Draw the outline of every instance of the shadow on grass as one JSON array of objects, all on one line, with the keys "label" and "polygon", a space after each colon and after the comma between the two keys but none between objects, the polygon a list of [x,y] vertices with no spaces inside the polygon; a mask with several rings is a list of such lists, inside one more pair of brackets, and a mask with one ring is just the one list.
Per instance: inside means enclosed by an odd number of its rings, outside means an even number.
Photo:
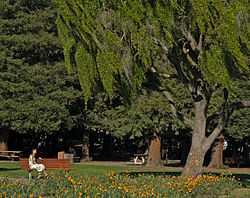
[{"label": "shadow on grass", "polygon": [[250,185],[250,174],[233,174],[234,177],[239,180],[239,182],[243,184],[244,187],[248,187],[249,189]]},{"label": "shadow on grass", "polygon": [[5,171],[13,171],[22,170],[19,168],[0,168],[0,172]]},{"label": "shadow on grass", "polygon": [[[165,171],[159,172],[141,171],[133,171],[131,172],[122,172],[118,174],[120,175],[124,175],[132,177],[139,177],[143,175],[144,176],[176,176],[180,176],[181,174],[181,172],[163,172]],[[234,177],[245,187],[250,187],[250,174],[234,174],[228,177]],[[203,174],[214,175],[222,175],[219,173],[205,173]]]},{"label": "shadow on grass", "polygon": [[120,175],[124,175],[134,177],[138,177],[143,175],[144,176],[180,176],[181,173],[179,172],[160,172],[144,171],[133,171],[129,172],[122,172],[118,174]]}]

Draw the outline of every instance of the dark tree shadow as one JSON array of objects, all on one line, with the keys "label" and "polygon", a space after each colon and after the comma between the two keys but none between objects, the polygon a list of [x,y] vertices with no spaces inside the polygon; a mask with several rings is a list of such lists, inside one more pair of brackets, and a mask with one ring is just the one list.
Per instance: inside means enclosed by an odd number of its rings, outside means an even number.
[{"label": "dark tree shadow", "polygon": [[21,169],[19,168],[0,168],[0,172],[7,171],[16,171]]},{"label": "dark tree shadow", "polygon": [[161,173],[161,171],[157,172],[145,171],[133,171],[135,172],[131,171],[133,172],[122,172],[118,174],[120,175],[124,175],[134,177],[140,177],[141,175],[148,176],[179,176],[182,174],[179,172],[166,172],[162,171]]},{"label": "dark tree shadow", "polygon": [[[161,177],[168,176],[180,176],[181,174],[181,172],[166,172],[162,171],[157,172],[143,171],[134,171],[130,172],[122,172],[118,174],[124,176],[135,177],[133,178],[139,177],[143,175],[144,176],[163,176]],[[227,177],[235,177],[235,179],[239,181],[243,186],[244,187],[250,187],[250,173],[248,174],[234,174]],[[206,175],[215,175],[219,176],[222,174],[220,173],[203,173]]]}]

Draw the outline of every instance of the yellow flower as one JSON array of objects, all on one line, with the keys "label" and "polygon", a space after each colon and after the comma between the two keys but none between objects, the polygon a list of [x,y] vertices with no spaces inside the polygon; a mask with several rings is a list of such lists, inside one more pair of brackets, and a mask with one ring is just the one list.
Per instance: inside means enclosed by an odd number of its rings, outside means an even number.
[{"label": "yellow flower", "polygon": [[82,192],[79,192],[78,197],[81,198],[83,194]]}]

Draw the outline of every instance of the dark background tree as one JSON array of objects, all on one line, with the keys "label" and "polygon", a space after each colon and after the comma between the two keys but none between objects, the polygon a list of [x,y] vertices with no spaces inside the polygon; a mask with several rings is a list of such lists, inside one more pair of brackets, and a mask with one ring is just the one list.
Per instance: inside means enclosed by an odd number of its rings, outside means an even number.
[{"label": "dark background tree", "polygon": [[82,95],[77,82],[73,76],[67,76],[64,67],[62,50],[58,41],[55,25],[56,13],[51,1],[45,0],[19,0],[15,1],[9,0],[0,0],[0,102],[0,137],[0,142],[4,143],[3,149],[7,149],[7,132],[14,132],[28,134],[35,139],[42,135],[68,131],[77,126],[82,122],[82,115],[83,105],[79,102]]}]

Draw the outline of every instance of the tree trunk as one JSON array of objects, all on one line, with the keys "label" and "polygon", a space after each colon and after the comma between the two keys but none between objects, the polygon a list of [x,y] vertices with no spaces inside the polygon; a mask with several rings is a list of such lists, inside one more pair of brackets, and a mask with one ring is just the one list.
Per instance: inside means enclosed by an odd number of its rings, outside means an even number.
[{"label": "tree trunk", "polygon": [[221,134],[217,139],[213,145],[212,150],[211,156],[211,160],[208,166],[208,168],[222,168],[224,167],[223,160],[223,154],[224,140],[224,136]]},{"label": "tree trunk", "polygon": [[206,153],[203,149],[203,147],[200,140],[195,137],[193,137],[192,140],[192,145],[189,152],[184,169],[182,173],[182,176],[193,176],[195,177],[201,174],[202,173],[204,160],[205,154]]},{"label": "tree trunk", "polygon": [[83,139],[82,148],[82,159],[80,160],[84,161],[88,161],[90,160],[89,149],[89,134],[85,135],[84,135]]},{"label": "tree trunk", "polygon": [[8,131],[4,129],[0,129],[0,151],[7,151],[8,149],[8,139],[9,133]]},{"label": "tree trunk", "polygon": [[152,139],[151,139],[149,147],[148,155],[147,166],[158,166],[162,165],[161,156],[161,141],[159,136],[155,135],[156,136]]},{"label": "tree trunk", "polygon": [[182,176],[197,176],[202,173],[204,158],[207,151],[207,149],[204,149],[203,143],[206,137],[206,121],[207,101],[204,99],[198,102],[195,102],[194,107],[195,118],[194,119],[194,127],[192,133],[192,141],[191,146],[186,163],[184,169],[182,173]]},{"label": "tree trunk", "polygon": [[194,112],[195,116],[194,121],[194,127],[192,133],[192,142],[191,147],[186,164],[183,171],[182,175],[185,176],[197,176],[202,173],[203,166],[205,155],[212,145],[217,137],[221,134],[224,125],[219,123],[208,137],[206,137],[207,126],[207,110],[208,102],[204,99],[200,100],[202,101],[196,102],[195,101],[194,108]]}]

